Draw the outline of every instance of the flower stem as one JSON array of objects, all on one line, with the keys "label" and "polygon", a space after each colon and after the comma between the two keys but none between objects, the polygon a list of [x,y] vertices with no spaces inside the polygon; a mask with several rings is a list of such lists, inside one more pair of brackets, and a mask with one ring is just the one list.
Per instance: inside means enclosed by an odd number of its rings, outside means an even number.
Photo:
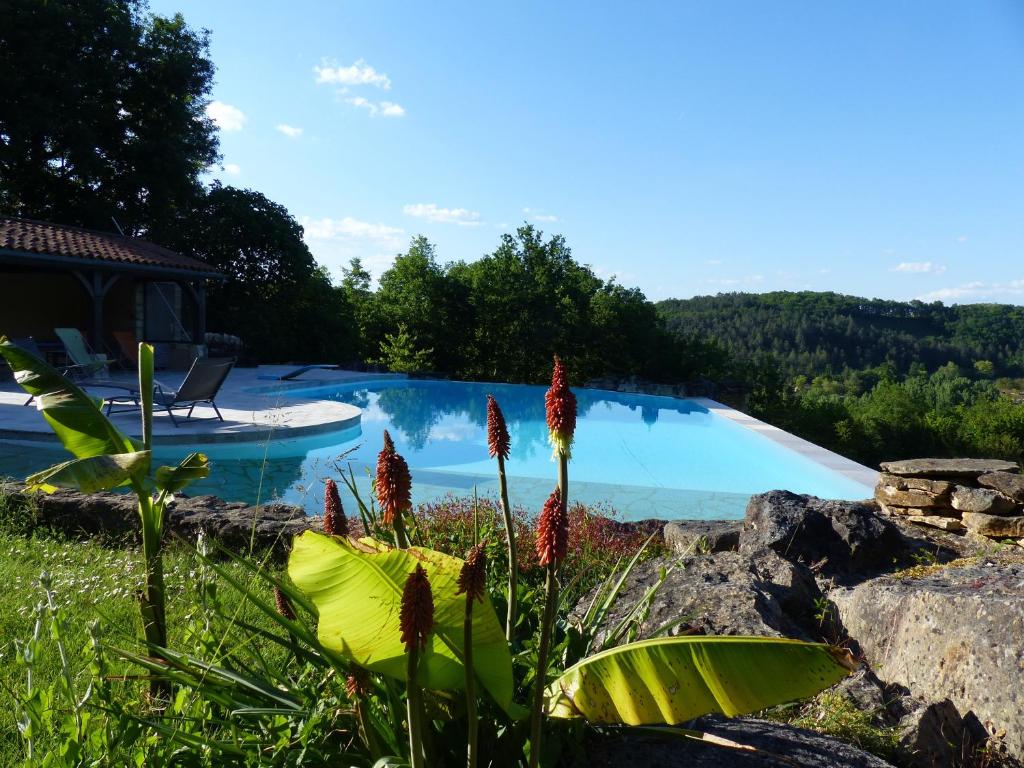
[{"label": "flower stem", "polygon": [[557,565],[554,561],[547,566],[545,590],[546,596],[545,608],[542,621],[540,644],[538,650],[538,663],[536,675],[532,711],[529,768],[538,768],[541,746],[541,725],[543,716],[544,694],[546,684],[551,636],[558,599],[558,583],[556,575]]},{"label": "flower stem", "polygon": [[408,535],[406,531],[403,512],[396,512],[394,519],[395,540],[396,548],[403,549],[407,549],[410,545]]},{"label": "flower stem", "polygon": [[506,626],[506,638],[508,642],[512,642],[517,617],[518,603],[518,565],[517,548],[514,525],[509,500],[504,458],[499,454],[497,457],[500,493],[500,497],[506,533],[509,567],[508,576],[509,580],[507,617]]},{"label": "flower stem", "polygon": [[410,745],[410,768],[426,768],[426,761],[423,744],[423,726],[424,716],[422,692],[417,680],[420,651],[419,647],[414,647],[407,651],[407,716]]},{"label": "flower stem", "polygon": [[473,595],[467,593],[464,622],[464,661],[466,680],[465,684],[466,694],[468,728],[467,749],[467,768],[476,768],[478,748],[478,726],[477,705],[475,689],[475,674],[473,664],[472,621]]}]

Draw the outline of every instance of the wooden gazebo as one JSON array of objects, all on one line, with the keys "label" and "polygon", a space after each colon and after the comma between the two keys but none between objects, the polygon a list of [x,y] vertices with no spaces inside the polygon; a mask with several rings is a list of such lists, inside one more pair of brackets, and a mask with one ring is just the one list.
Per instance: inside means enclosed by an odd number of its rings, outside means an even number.
[{"label": "wooden gazebo", "polygon": [[96,351],[115,350],[113,332],[128,331],[137,339],[156,343],[159,356],[172,355],[176,347],[192,347],[203,344],[206,327],[206,285],[209,280],[222,279],[222,275],[204,263],[149,242],[119,235],[28,219],[0,216],[0,334],[12,337],[32,337],[41,342],[53,340],[55,327],[78,327],[87,335]]}]

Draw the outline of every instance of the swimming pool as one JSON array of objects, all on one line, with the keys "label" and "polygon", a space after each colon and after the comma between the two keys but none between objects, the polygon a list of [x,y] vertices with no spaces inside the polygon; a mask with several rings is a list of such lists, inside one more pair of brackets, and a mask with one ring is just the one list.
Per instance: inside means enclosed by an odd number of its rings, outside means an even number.
[{"label": "swimming pool", "polygon": [[[389,430],[412,472],[414,503],[432,501],[449,493],[497,495],[496,464],[488,456],[486,441],[486,394],[493,393],[504,410],[513,446],[507,466],[511,502],[537,512],[554,485],[555,469],[547,439],[544,408],[545,387],[446,381],[393,379],[288,390],[279,396],[342,401],[362,408],[361,425],[338,433],[244,446],[228,444],[206,447],[214,466],[210,478],[189,488],[191,494],[212,493],[228,499],[251,502],[275,499],[304,506],[312,514],[322,510],[323,478],[336,475],[335,462],[353,465],[363,494],[369,494],[369,475],[381,447],[383,429]],[[669,518],[741,518],[750,494],[781,488],[828,498],[864,498],[871,495],[871,488],[719,415],[700,401],[576,388],[579,417],[570,471],[570,497],[588,503],[605,502],[618,511],[620,519]],[[30,457],[9,447],[0,450],[0,470],[19,476],[61,459],[59,451],[46,458],[34,449]],[[180,447],[156,452],[166,462],[182,452]],[[11,464],[30,458],[33,464],[15,472]]]}]

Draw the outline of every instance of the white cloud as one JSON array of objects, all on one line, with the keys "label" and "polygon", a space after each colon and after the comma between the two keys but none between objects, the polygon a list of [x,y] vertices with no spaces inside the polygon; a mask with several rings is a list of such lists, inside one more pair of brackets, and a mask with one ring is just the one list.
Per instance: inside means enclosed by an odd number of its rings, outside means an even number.
[{"label": "white cloud", "polygon": [[481,224],[480,213],[463,208],[442,208],[433,203],[416,203],[403,206],[403,212],[407,215],[437,223],[453,223],[462,226],[477,226]]},{"label": "white cloud", "polygon": [[928,273],[935,274],[941,274],[946,271],[946,267],[941,265],[936,265],[929,261],[923,262],[902,262],[890,270],[898,272],[920,274]]},{"label": "white cloud", "polygon": [[536,221],[541,222],[557,222],[559,217],[549,214],[545,214],[535,211],[527,207],[522,209],[523,214],[524,214]]},{"label": "white cloud", "polygon": [[345,86],[372,85],[389,91],[391,87],[391,80],[386,74],[378,71],[363,59],[359,59],[350,66],[338,66],[335,62],[333,65],[324,60],[322,64],[314,67],[317,84],[333,84]]},{"label": "white cloud", "polygon": [[725,286],[738,286],[740,285],[751,286],[759,284],[764,281],[764,276],[760,274],[752,274],[737,278],[710,278],[705,280],[705,283],[712,285]]},{"label": "white cloud", "polygon": [[961,235],[955,238],[958,243],[965,243],[968,241],[968,237],[965,235]]},{"label": "white cloud", "polygon": [[705,263],[710,266],[717,266],[722,264],[724,262],[720,259],[708,259]]},{"label": "white cloud", "polygon": [[301,127],[297,127],[286,124],[280,124],[276,126],[276,130],[290,138],[298,138],[303,133],[303,129]]},{"label": "white cloud", "polygon": [[375,117],[379,115],[386,117],[401,117],[405,115],[405,109],[396,103],[386,101],[376,102],[372,102],[361,96],[346,99],[347,103],[360,108],[366,109],[371,116]]},{"label": "white cloud", "polygon": [[212,101],[206,108],[206,114],[222,131],[240,131],[247,119],[246,115],[238,108],[220,101]]},{"label": "white cloud", "polygon": [[961,299],[973,299],[978,300],[1000,298],[1008,299],[1024,296],[1024,279],[1017,279],[1002,283],[988,283],[980,281],[974,281],[958,286],[940,289],[922,295],[917,298],[923,301],[955,301]]},{"label": "white cloud", "polygon": [[232,163],[225,163],[222,167],[225,172],[231,175],[236,176],[241,175],[241,169],[239,165]]},{"label": "white cloud", "polygon": [[406,246],[406,234],[403,229],[381,223],[372,223],[347,216],[342,218],[317,218],[302,216],[299,223],[304,227],[304,238],[318,260],[334,271],[343,266],[353,257],[360,257],[368,269],[378,277],[392,262],[395,255]]}]

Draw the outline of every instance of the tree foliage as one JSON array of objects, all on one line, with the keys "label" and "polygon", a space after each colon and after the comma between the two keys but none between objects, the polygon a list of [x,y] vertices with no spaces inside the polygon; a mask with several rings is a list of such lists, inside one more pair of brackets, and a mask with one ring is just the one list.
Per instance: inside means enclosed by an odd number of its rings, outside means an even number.
[{"label": "tree foliage", "polygon": [[144,235],[159,242],[179,226],[203,191],[200,174],[219,157],[215,127],[204,112],[215,71],[208,54],[208,33],[191,29],[180,15],[168,18],[149,14],[142,0],[3,0],[0,4],[0,76],[4,95],[0,100],[0,210],[16,215],[109,230],[113,219],[129,234]]}]

